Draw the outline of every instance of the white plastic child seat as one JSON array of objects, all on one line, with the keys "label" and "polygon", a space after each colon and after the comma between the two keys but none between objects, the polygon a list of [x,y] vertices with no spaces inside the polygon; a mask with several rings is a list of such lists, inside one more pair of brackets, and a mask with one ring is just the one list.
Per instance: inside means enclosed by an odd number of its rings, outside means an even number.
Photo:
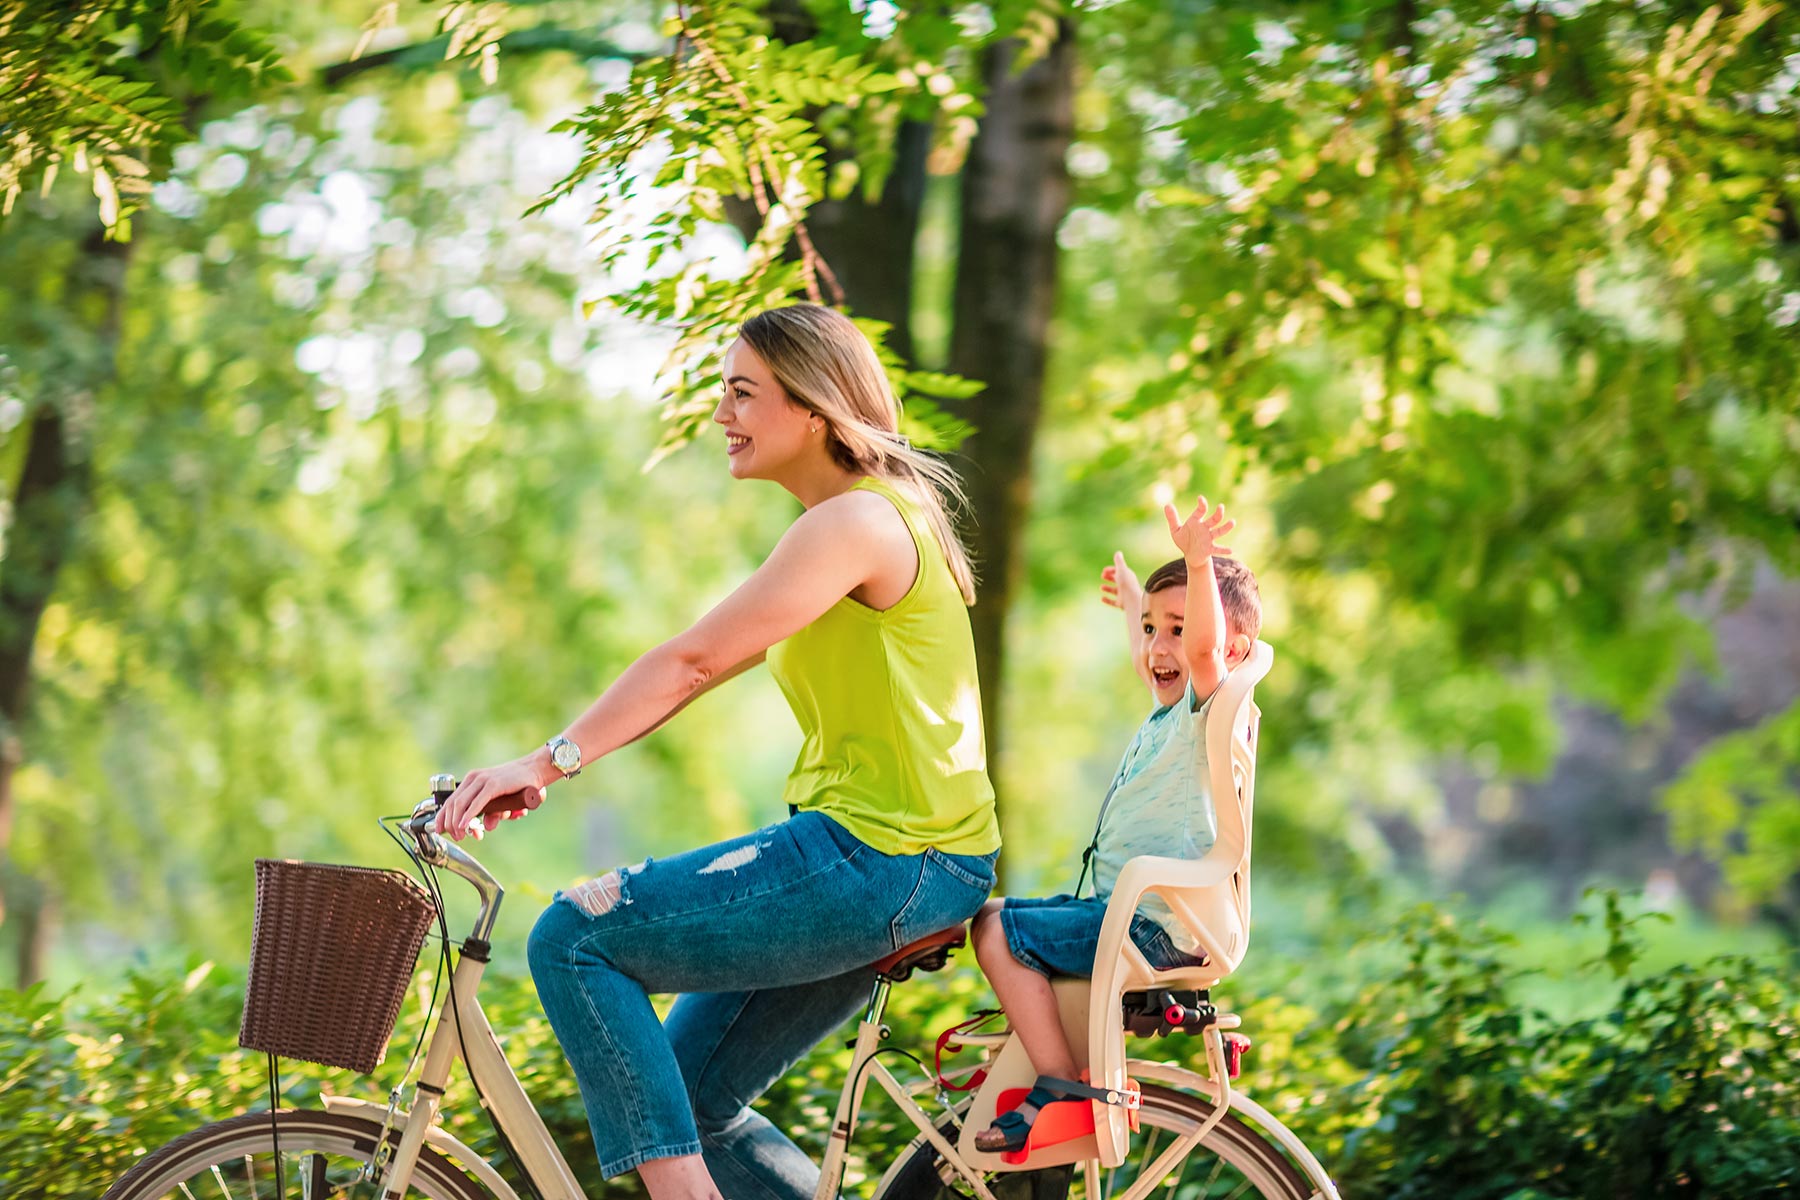
[{"label": "white plastic child seat", "polygon": [[[1089,1071],[1096,1087],[1124,1086],[1126,1051],[1120,1015],[1123,994],[1152,988],[1201,989],[1212,987],[1236,970],[1247,950],[1251,910],[1250,878],[1256,744],[1260,714],[1251,694],[1273,665],[1273,648],[1258,640],[1247,657],[1221,684],[1208,715],[1206,734],[1212,796],[1218,820],[1217,841],[1199,861],[1143,856],[1127,861],[1113,890],[1098,945],[1089,1006]],[[1207,961],[1201,966],[1155,971],[1127,935],[1132,915],[1147,892],[1159,896],[1196,940]],[[1121,1108],[1096,1105],[1097,1156],[1109,1167],[1123,1160],[1128,1136],[1126,1114]]]},{"label": "white plastic child seat", "polygon": [[[1222,682],[1208,715],[1206,735],[1211,791],[1217,815],[1217,840],[1200,860],[1141,856],[1126,862],[1113,889],[1096,952],[1095,994],[1112,996],[1153,987],[1209,988],[1238,967],[1247,947],[1250,918],[1251,823],[1255,769],[1255,746],[1260,713],[1252,699],[1253,689],[1272,666],[1272,648],[1259,640],[1245,661]],[[1155,971],[1127,935],[1131,919],[1146,893],[1158,895],[1198,942],[1207,964],[1165,972]]]},{"label": "white plastic child seat", "polygon": [[[1053,983],[1065,1031],[1078,1064],[1086,1066],[1094,1087],[1122,1088],[1125,1082],[1126,1047],[1120,1007],[1124,993],[1159,988],[1180,990],[1210,988],[1236,970],[1247,948],[1250,917],[1250,861],[1256,742],[1260,713],[1253,701],[1253,690],[1273,666],[1273,648],[1258,640],[1247,657],[1223,681],[1209,711],[1205,733],[1218,831],[1214,846],[1198,861],[1141,855],[1126,862],[1109,898],[1091,980],[1057,980]],[[1001,1091],[1031,1085],[1036,1075],[1016,1037],[1001,1050],[966,1116],[958,1150],[969,1164],[991,1170],[1022,1170],[1098,1158],[1104,1168],[1118,1166],[1125,1157],[1130,1132],[1124,1108],[1096,1104],[1096,1135],[1035,1150],[1027,1162],[1014,1167],[974,1149],[973,1134],[991,1124]],[[1154,970],[1128,936],[1131,919],[1146,893],[1158,895],[1199,944],[1205,965],[1161,972]]]}]

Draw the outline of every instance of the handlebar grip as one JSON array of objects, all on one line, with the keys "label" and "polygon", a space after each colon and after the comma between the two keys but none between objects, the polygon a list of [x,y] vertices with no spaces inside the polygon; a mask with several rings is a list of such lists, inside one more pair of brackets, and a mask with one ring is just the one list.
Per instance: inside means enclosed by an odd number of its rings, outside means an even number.
[{"label": "handlebar grip", "polygon": [[489,802],[477,816],[499,815],[504,816],[529,812],[530,808],[519,799],[518,794],[510,796],[497,797]]}]

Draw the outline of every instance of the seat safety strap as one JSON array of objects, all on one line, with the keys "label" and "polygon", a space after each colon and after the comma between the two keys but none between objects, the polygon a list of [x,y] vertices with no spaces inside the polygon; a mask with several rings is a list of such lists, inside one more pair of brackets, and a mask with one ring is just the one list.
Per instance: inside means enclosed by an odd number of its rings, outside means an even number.
[{"label": "seat safety strap", "polygon": [[982,1009],[967,1019],[942,1031],[936,1041],[934,1057],[934,1070],[939,1088],[945,1091],[966,1091],[976,1089],[986,1080],[988,1072],[985,1067],[978,1069],[964,1083],[953,1083],[946,1079],[942,1070],[942,1059],[948,1045],[959,1033],[972,1032],[1001,1015],[1001,1009]]},{"label": "seat safety strap", "polygon": [[1040,1075],[1036,1085],[1060,1094],[1064,1098],[1082,1098],[1132,1110],[1141,1109],[1141,1093],[1134,1087],[1117,1089],[1093,1087],[1084,1083]]}]

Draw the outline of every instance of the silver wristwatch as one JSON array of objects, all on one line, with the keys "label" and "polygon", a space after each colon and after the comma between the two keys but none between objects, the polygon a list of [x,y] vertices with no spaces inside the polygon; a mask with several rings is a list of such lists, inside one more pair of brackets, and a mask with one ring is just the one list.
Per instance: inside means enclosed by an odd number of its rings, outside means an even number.
[{"label": "silver wristwatch", "polygon": [[574,742],[563,736],[557,736],[545,744],[551,752],[552,763],[562,775],[564,779],[572,778],[580,773],[582,766],[582,757],[580,749]]}]

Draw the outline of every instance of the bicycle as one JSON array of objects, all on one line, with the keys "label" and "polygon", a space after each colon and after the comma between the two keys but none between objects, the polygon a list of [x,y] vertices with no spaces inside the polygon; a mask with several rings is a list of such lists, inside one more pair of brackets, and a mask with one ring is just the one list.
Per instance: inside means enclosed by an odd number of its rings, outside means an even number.
[{"label": "bicycle", "polygon": [[[945,1078],[904,1085],[877,1056],[888,1033],[883,1019],[891,988],[917,972],[939,970],[966,937],[961,925],[924,938],[871,963],[871,990],[823,1158],[816,1200],[837,1198],[861,1105],[872,1079],[919,1131],[878,1178],[872,1200],[932,1200],[939,1197],[1140,1200],[1159,1187],[1169,1199],[1257,1196],[1269,1200],[1338,1200],[1332,1180],[1295,1134],[1232,1087],[1236,1049],[1225,1036],[1238,1019],[1213,1007],[1207,989],[1175,990],[1183,974],[1157,976],[1124,935],[1141,893],[1157,890],[1185,920],[1206,924],[1206,898],[1223,891],[1228,910],[1212,911],[1207,934],[1214,965],[1201,979],[1227,974],[1242,955],[1242,933],[1217,935],[1247,913],[1247,830],[1224,820],[1220,836],[1227,849],[1195,862],[1140,858],[1126,865],[1109,909],[1094,981],[1058,981],[1066,1025],[1087,1033],[1097,1094],[1092,1132],[1029,1150],[1015,1163],[973,1149],[973,1133],[1032,1076],[1022,1050],[1007,1032],[946,1034],[944,1047],[980,1046],[989,1054],[984,1064],[950,1073],[949,1081],[987,1072],[971,1098],[932,1117],[917,1100],[931,1091],[944,1101]],[[436,1123],[452,1066],[459,1058],[530,1188],[545,1200],[587,1199],[505,1057],[477,997],[503,889],[462,847],[429,833],[428,824],[456,781],[439,775],[411,818],[385,818],[413,843],[418,861],[454,874],[475,888],[481,904],[452,969],[446,1010],[428,1014],[410,1107],[327,1096],[321,1109],[249,1113],[204,1127],[150,1153],[109,1189],[102,1200],[150,1200],[286,1196],[296,1180],[305,1200],[360,1197],[400,1200],[413,1191],[430,1200],[520,1200],[496,1168]],[[1209,1067],[1205,1075],[1175,1065],[1125,1058],[1122,1012],[1139,1033],[1185,1031],[1204,1040]],[[1235,711],[1248,714],[1249,738],[1236,715],[1226,722],[1226,760],[1234,742],[1254,741],[1254,709],[1247,692],[1269,663],[1264,646],[1260,672],[1244,672]],[[1183,1171],[1198,1151],[1206,1161],[1204,1179],[1188,1182]],[[1241,864],[1231,864],[1233,836],[1241,840]],[[1232,868],[1223,882],[1214,878],[1221,862]],[[1240,784],[1247,818],[1248,776]]]}]

